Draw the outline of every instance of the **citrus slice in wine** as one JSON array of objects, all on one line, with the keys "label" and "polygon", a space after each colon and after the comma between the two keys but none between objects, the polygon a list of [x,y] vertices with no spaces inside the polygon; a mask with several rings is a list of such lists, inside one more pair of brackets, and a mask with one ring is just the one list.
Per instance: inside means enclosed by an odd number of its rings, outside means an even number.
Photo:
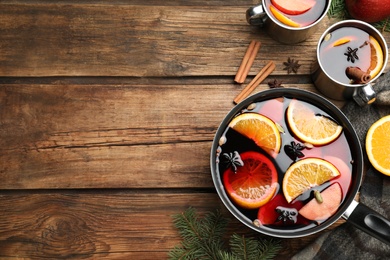
[{"label": "citrus slice in wine", "polygon": [[343,45],[351,41],[349,40],[351,39],[344,37],[346,38],[342,38],[338,40],[333,43],[333,47],[335,47]]},{"label": "citrus slice in wine", "polygon": [[279,153],[281,145],[281,138],[280,133],[276,125],[272,120],[265,116],[255,113],[245,113],[237,116],[229,123],[229,127],[230,127],[241,134],[252,140],[260,147],[272,156],[277,156],[275,155]]},{"label": "citrus slice in wine", "polygon": [[318,186],[340,175],[339,170],[333,165],[329,162],[319,158],[307,158],[296,162],[289,167],[284,175],[282,187],[284,196],[289,203],[300,195],[314,187]]},{"label": "citrus slice in wine", "polygon": [[292,20],[279,11],[274,7],[271,4],[270,9],[271,13],[275,16],[274,17],[282,23],[291,27],[300,27],[302,26],[298,23]]},{"label": "citrus slice in wine", "polygon": [[330,143],[336,139],[341,133],[343,129],[340,125],[333,120],[325,116],[316,114],[316,113],[303,103],[296,100],[292,100],[289,105],[287,112],[287,118],[288,124],[294,134],[300,139],[305,142],[315,145],[324,145]]},{"label": "citrus slice in wine", "polygon": [[366,150],[368,158],[371,163],[375,169],[384,174],[390,176],[390,156],[389,158],[390,150],[390,115],[383,117],[374,123],[369,129],[366,136]]},{"label": "citrus slice in wine", "polygon": [[377,40],[374,37],[370,36],[369,37],[369,42],[371,50],[371,62],[368,71],[370,74],[371,78],[374,78],[380,71],[383,65],[384,61],[382,48],[381,47]]},{"label": "citrus slice in wine", "polygon": [[278,186],[278,176],[277,171],[272,161],[264,155],[257,152],[249,151],[243,153],[240,155],[243,162],[243,166],[238,166],[235,172],[232,168],[228,168],[223,175],[223,183],[228,196],[238,205],[247,209],[255,209],[265,204],[273,198]]}]

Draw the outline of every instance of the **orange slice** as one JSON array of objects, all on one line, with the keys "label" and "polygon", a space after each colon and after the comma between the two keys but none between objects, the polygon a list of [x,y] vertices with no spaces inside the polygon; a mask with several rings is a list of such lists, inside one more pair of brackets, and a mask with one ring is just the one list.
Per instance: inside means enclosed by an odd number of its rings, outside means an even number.
[{"label": "orange slice", "polygon": [[230,198],[238,205],[244,208],[251,209],[259,208],[261,206],[265,204],[272,199],[278,187],[278,176],[277,171],[273,163],[265,155],[255,152],[249,151],[241,154],[241,158],[244,164],[236,169],[236,173],[230,168],[225,171],[223,175],[223,184]]},{"label": "orange slice", "polygon": [[237,116],[230,122],[229,127],[235,130],[241,134],[254,141],[257,145],[263,149],[272,156],[275,156],[279,153],[281,145],[281,140],[280,133],[277,127],[274,122],[270,119],[262,115],[255,113],[245,113]]},{"label": "orange slice", "polygon": [[333,45],[334,47],[342,45],[347,43],[351,41],[350,40],[349,38],[342,38],[333,43]]},{"label": "orange slice", "polygon": [[369,39],[371,51],[371,63],[369,68],[368,71],[370,74],[373,79],[380,71],[383,65],[384,61],[382,48],[381,47],[377,40],[374,37],[370,36],[369,35]]},{"label": "orange slice", "polygon": [[386,175],[390,176],[390,134],[390,115],[383,117],[374,123],[369,129],[366,136],[366,150],[369,160],[376,170]]},{"label": "orange slice", "polygon": [[271,13],[275,16],[274,17],[282,23],[291,27],[300,27],[302,26],[298,23],[292,20],[279,11],[274,7],[271,4],[270,9]]},{"label": "orange slice", "polygon": [[303,103],[296,100],[292,100],[289,105],[287,112],[287,118],[288,124],[294,134],[300,139],[305,142],[315,145],[324,145],[329,143],[335,140],[341,133],[343,128],[338,124],[334,121],[327,117],[320,115],[316,115],[315,112]]},{"label": "orange slice", "polygon": [[308,159],[303,159],[295,163],[288,168],[284,176],[282,188],[283,188],[283,193],[286,199],[289,203],[303,193],[308,190],[312,188],[320,185],[340,175],[340,173],[336,167],[327,161],[317,158],[306,158]]}]

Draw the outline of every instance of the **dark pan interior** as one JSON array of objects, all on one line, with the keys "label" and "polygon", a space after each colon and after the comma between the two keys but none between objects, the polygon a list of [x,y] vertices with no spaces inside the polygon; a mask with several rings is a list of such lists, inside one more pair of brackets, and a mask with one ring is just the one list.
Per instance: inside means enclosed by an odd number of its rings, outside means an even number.
[{"label": "dark pan interior", "polygon": [[[272,89],[260,92],[246,99],[232,109],[223,120],[217,131],[212,145],[211,154],[211,169],[212,177],[215,187],[220,198],[229,211],[239,220],[247,226],[261,233],[272,236],[289,238],[306,236],[320,231],[328,227],[338,220],[347,209],[354,199],[360,187],[363,171],[363,157],[360,143],[354,128],[346,117],[336,106],[326,99],[316,94],[304,90],[289,88],[280,88],[276,89]],[[218,168],[216,162],[216,155],[219,144],[219,140],[229,123],[235,115],[252,103],[279,97],[296,98],[313,104],[323,110],[342,125],[347,139],[350,145],[352,156],[354,162],[352,172],[352,182],[345,199],[335,214],[323,223],[315,227],[305,230],[278,229],[271,228],[263,226],[258,227],[253,224],[253,220],[244,215],[231,201],[228,197],[224,189]]]}]

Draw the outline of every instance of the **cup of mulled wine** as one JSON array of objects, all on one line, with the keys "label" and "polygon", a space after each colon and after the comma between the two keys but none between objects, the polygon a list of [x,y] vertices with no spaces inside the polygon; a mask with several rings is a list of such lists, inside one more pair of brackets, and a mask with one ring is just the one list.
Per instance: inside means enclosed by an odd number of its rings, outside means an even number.
[{"label": "cup of mulled wine", "polygon": [[330,99],[339,100],[346,100],[353,99],[361,106],[373,103],[376,98],[376,94],[371,84],[381,75],[386,66],[388,59],[388,51],[386,41],[380,32],[372,26],[364,22],[356,20],[346,20],[337,23],[328,28],[322,35],[319,40],[317,47],[317,59],[313,64],[311,70],[311,76],[315,86],[319,91]]},{"label": "cup of mulled wine", "polygon": [[252,25],[257,25],[264,28],[271,37],[281,43],[288,44],[295,44],[304,41],[312,35],[316,31],[318,26],[326,15],[330,7],[331,0],[316,1],[308,0],[298,0],[294,1],[282,0],[262,0],[261,4],[249,8],[246,12],[246,18],[248,23]]}]

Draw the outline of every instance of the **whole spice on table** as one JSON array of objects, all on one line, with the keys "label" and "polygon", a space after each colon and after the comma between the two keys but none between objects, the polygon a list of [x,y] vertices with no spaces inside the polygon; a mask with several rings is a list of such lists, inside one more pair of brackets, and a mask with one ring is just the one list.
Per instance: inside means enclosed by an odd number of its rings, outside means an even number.
[{"label": "whole spice on table", "polygon": [[272,73],[275,68],[275,64],[272,60],[265,65],[250,83],[234,98],[233,103],[237,104],[248,96],[249,96],[252,91],[267,77]]},{"label": "whole spice on table", "polygon": [[243,83],[245,80],[257,54],[261,45],[261,43],[257,41],[252,40],[248,47],[240,66],[235,77],[235,82],[239,83]]},{"label": "whole spice on table", "polygon": [[274,81],[269,81],[268,84],[269,87],[272,88],[282,88],[285,86],[282,86],[282,82],[276,79],[272,80]]},{"label": "whole spice on table", "polygon": [[283,63],[285,66],[286,67],[282,70],[287,70],[287,73],[290,74],[292,72],[297,73],[299,68],[300,68],[301,65],[297,63],[299,63],[299,61],[295,61],[295,60],[289,57],[287,61],[288,62],[283,62]]}]

